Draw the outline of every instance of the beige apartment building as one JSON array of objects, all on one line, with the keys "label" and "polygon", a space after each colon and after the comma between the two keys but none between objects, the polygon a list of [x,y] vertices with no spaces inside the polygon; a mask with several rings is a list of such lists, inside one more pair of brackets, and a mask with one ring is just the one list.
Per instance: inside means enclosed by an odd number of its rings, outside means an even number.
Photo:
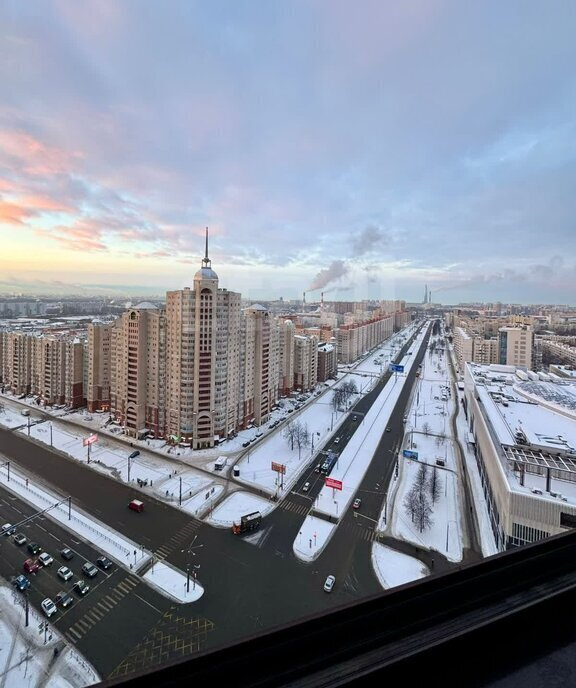
[{"label": "beige apartment building", "polygon": [[110,332],[110,411],[128,436],[141,437],[147,429],[158,435],[162,435],[164,423],[162,411],[164,383],[163,353],[165,321],[164,312],[148,302],[143,302],[123,314],[118,318]]},{"label": "beige apartment building", "polygon": [[294,385],[294,346],[295,328],[294,323],[290,320],[280,320],[278,323],[278,365],[279,371],[278,380],[279,396],[287,396],[293,391]]},{"label": "beige apartment building", "polygon": [[110,377],[111,373],[110,366],[111,361],[110,352],[111,333],[113,328],[113,323],[105,323],[96,321],[88,325],[87,336],[87,370],[86,374],[87,380],[86,395],[87,407],[90,412],[110,410]]},{"label": "beige apartment building", "polygon": [[393,332],[394,316],[385,316],[358,323],[344,325],[339,328],[336,334],[337,352],[338,362],[343,363],[352,363],[365,353],[380,344],[391,336]]},{"label": "beige apartment building", "polygon": [[499,328],[498,335],[499,358],[498,363],[502,364],[511,365],[526,369],[532,369],[533,331],[531,326],[525,325],[520,326],[507,326]]},{"label": "beige apartment building", "polygon": [[305,392],[313,390],[318,381],[318,338],[314,336],[296,335],[294,339],[294,386],[296,390]]},{"label": "beige apartment building", "polygon": [[241,342],[240,311],[241,294],[218,288],[218,276],[211,267],[206,245],[206,254],[201,268],[194,277],[194,288],[168,292],[166,304],[166,427],[165,434],[175,441],[190,443],[194,449],[213,447],[218,440],[226,438],[238,428],[238,404],[240,397],[240,346]]},{"label": "beige apartment building", "polygon": [[34,336],[30,334],[21,332],[3,332],[2,363],[2,382],[4,387],[12,391],[12,393],[18,395],[30,393],[32,385],[32,351]]}]

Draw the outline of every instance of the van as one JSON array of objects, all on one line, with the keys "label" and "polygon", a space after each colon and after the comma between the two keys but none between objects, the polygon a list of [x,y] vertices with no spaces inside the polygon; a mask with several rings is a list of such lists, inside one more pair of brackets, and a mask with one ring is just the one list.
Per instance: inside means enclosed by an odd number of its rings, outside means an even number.
[{"label": "van", "polygon": [[21,415],[24,416],[30,416],[30,411],[27,409],[22,409],[21,411]]},{"label": "van", "polygon": [[134,499],[128,504],[129,508],[133,510],[138,512],[142,512],[144,508],[144,504],[141,500]]}]

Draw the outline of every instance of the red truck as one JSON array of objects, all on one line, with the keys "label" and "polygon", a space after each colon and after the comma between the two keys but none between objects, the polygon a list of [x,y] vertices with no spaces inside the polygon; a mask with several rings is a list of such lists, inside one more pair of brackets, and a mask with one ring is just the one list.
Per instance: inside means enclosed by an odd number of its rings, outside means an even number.
[{"label": "red truck", "polygon": [[260,525],[262,517],[260,512],[256,511],[241,517],[239,521],[234,521],[232,527],[232,533],[239,535],[256,530]]}]

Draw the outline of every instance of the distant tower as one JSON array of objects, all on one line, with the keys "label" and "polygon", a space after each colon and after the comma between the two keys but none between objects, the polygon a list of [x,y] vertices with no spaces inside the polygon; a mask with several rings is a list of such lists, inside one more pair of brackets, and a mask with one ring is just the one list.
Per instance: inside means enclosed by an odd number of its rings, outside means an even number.
[{"label": "distant tower", "polygon": [[305,299],[305,295],[306,293],[304,290],[303,295],[303,301],[302,303],[304,307],[306,303]]},{"label": "distant tower", "polygon": [[425,304],[429,302],[428,299],[428,288],[426,284],[425,287],[425,292],[424,299],[423,303]]},{"label": "distant tower", "polygon": [[322,313],[324,310],[324,292],[321,292],[321,300],[320,309]]},{"label": "distant tower", "polygon": [[432,291],[430,290],[428,294],[428,303],[430,304],[433,302],[431,301],[432,295]]}]

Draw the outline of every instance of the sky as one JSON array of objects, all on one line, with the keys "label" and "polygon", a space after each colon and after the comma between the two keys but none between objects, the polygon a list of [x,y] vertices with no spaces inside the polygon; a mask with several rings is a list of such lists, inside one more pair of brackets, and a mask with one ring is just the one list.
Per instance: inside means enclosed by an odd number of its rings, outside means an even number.
[{"label": "sky", "polygon": [[210,228],[210,254],[221,285],[250,299],[295,298],[345,300],[401,298],[421,302],[427,284],[434,302],[489,301],[573,304],[576,282],[575,194],[576,12],[568,0],[463,1],[433,0],[387,3],[376,0],[267,0],[159,3],[152,0],[39,0],[33,3],[5,0],[0,9],[0,221],[0,291],[89,294],[158,293],[189,286],[202,258],[204,227]]},{"label": "sky", "polygon": [[[217,449],[197,451],[179,447],[176,457],[158,442],[136,441],[141,455],[130,462],[130,481],[136,490],[137,480],[146,480],[148,485],[141,487],[143,502],[150,492],[216,527],[231,529],[232,523],[248,512],[261,511],[263,517],[276,506],[269,496],[293,489],[313,456],[338,429],[347,412],[333,414],[331,403],[332,389],[326,389],[321,396],[312,395],[295,417],[312,431],[320,434],[315,445],[299,457],[297,448],[292,450],[280,431],[272,432],[267,428],[246,430]],[[454,440],[450,435],[449,417],[459,403],[450,396],[443,402],[442,393],[449,380],[445,357],[437,353],[424,357],[421,377],[406,414],[405,433],[398,451],[398,474],[389,485],[374,485],[385,492],[385,509],[374,523],[358,509],[358,520],[373,530],[414,544],[421,549],[436,551],[453,563],[461,561],[464,540]],[[146,582],[176,601],[194,604],[209,583],[203,576],[201,540],[190,544],[194,557],[192,582],[187,581],[187,575],[164,561],[155,561],[153,554],[74,507],[69,522],[67,504],[49,513],[63,525],[88,540],[114,562],[139,574],[143,569]],[[358,428],[342,452],[330,477],[342,482],[342,490],[324,486],[315,501],[314,509],[326,515],[340,516],[362,493],[359,486],[406,378],[402,373],[392,377],[365,416],[358,416]],[[23,627],[23,608],[11,604],[11,612],[0,625],[0,667],[13,665],[15,657],[22,658],[23,647],[36,644],[40,649],[9,673],[16,687],[25,669],[33,676],[45,672],[55,646],[63,648],[50,685],[56,688],[80,687],[94,682],[96,670],[53,629],[45,647],[38,630],[36,612],[29,630]],[[30,436],[64,451],[93,470],[115,472],[115,477],[128,482],[128,456],[135,448],[118,440],[117,435],[101,427],[108,415],[79,413],[30,426]],[[419,560],[385,546],[375,539],[372,545],[372,565],[384,590],[431,575],[430,569]],[[434,503],[431,527],[420,533],[402,505],[423,462],[432,472],[438,458],[443,459],[445,466],[437,469],[440,488],[438,500]],[[354,379],[358,389],[355,402],[372,387],[389,360],[401,346],[407,329],[352,366],[342,366],[334,386]],[[338,526],[311,515],[303,516],[301,528],[293,544],[293,553],[304,562],[312,562],[319,557]],[[236,457],[244,442],[259,431],[263,434],[242,456],[237,489],[216,506],[213,500],[221,488],[220,473],[215,471],[213,482],[194,467],[212,468],[218,455]],[[466,442],[461,442],[472,490],[483,553],[486,557],[496,552],[474,456]],[[0,469],[0,484],[42,509],[57,500],[47,489],[12,464],[8,483],[6,467]],[[37,420],[32,399],[16,401],[4,394],[4,408],[0,415],[0,424],[28,435],[28,419]],[[265,518],[260,529],[243,537],[248,546],[257,546],[267,535]],[[282,488],[278,485],[276,473],[271,470],[271,455],[286,467]],[[91,445],[91,464],[82,441],[97,430],[98,441]],[[21,599],[7,583],[0,587],[0,598]],[[283,399],[284,408],[275,415],[294,419],[296,412],[286,413],[292,402]],[[242,482],[262,489],[263,497],[242,490]],[[401,360],[406,372],[413,366],[411,353]],[[460,416],[459,438],[466,437],[466,424]],[[403,457],[404,449],[417,453],[416,460]],[[31,406],[30,416],[23,416],[18,408]],[[410,349],[416,353],[423,335]],[[223,471],[226,476],[231,469],[231,461]],[[335,588],[344,582],[336,578]],[[185,487],[180,494],[180,478]]]}]

